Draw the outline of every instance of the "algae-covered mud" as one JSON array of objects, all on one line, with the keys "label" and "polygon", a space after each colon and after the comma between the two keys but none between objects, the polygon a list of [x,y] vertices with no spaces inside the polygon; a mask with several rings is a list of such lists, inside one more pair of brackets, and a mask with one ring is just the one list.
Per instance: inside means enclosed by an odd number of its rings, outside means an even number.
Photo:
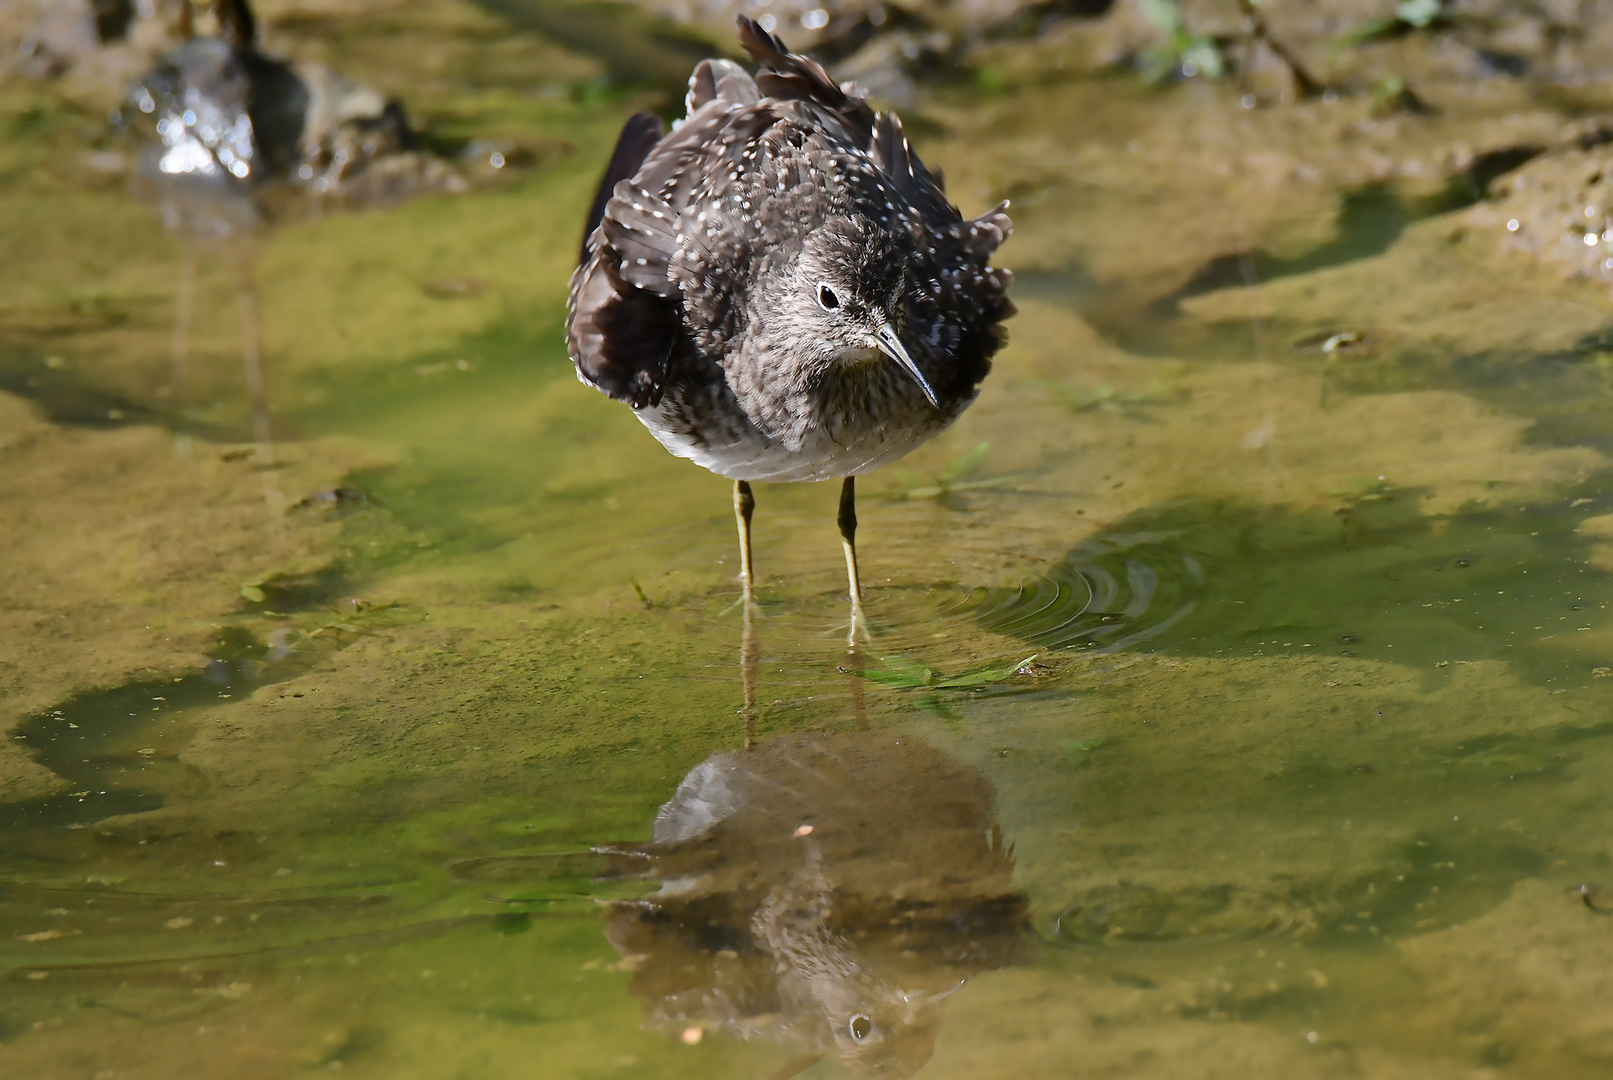
[{"label": "algae-covered mud", "polygon": [[433,181],[328,192],[288,171],[228,242],[199,244],[142,192],[140,124],[107,119],[174,38],[174,5],[19,1],[0,7],[0,732],[0,1075],[52,1078],[365,1077],[1535,1077],[1604,1074],[1613,1064],[1613,168],[1605,12],[1458,3],[759,3],[747,8],[891,102],[965,214],[1014,200],[1012,335],[977,403],[947,434],[859,486],[867,640],[852,648],[831,486],[758,486],[756,610],[741,610],[728,485],[666,454],[626,410],[576,382],[563,348],[564,291],[594,183],[626,114],[676,108],[692,60],[733,49],[723,4],[263,2],[260,47],[342,102],[399,102],[407,129],[354,105],[305,148],[328,177],[349,150],[376,176]]}]

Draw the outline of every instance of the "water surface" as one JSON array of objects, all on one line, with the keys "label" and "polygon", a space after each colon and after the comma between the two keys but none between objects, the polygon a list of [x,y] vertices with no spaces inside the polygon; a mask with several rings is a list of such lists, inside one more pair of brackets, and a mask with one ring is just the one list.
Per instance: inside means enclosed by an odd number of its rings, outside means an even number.
[{"label": "water surface", "polygon": [[[1508,89],[1448,90],[1439,113],[1373,119],[1368,93],[1247,110],[1234,85],[1049,75],[1046,44],[1023,44],[1030,77],[928,86],[911,124],[966,213],[1014,196],[1018,317],[980,401],[951,432],[859,486],[870,637],[852,649],[830,486],[758,488],[758,604],[746,632],[727,484],[665,454],[625,410],[575,382],[562,346],[564,286],[592,185],[622,116],[666,97],[601,60],[579,15],[440,4],[404,15],[284,18],[278,41],[406,95],[444,153],[483,138],[530,151],[502,177],[397,206],[299,216],[262,236],[252,267],[273,443],[255,445],[230,260],[201,259],[184,380],[174,378],[172,338],[185,254],[117,177],[85,167],[86,154],[125,152],[97,115],[49,84],[11,80],[0,93],[0,297],[0,725],[0,1071],[16,1076],[835,1076],[1593,1076],[1613,1064],[1613,854],[1608,843],[1613,754],[1613,504],[1607,288],[1509,248],[1494,173],[1531,155],[1470,160],[1496,119],[1541,112]],[[1423,177],[1403,165],[1466,139],[1470,157]],[[1386,180],[1356,167],[1361,143],[1397,165]]]}]

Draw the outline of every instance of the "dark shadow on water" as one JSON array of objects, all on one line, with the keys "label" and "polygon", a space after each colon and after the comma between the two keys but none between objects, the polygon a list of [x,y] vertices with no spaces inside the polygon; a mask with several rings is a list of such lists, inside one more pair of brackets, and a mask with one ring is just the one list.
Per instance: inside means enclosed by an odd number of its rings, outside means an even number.
[{"label": "dark shadow on water", "polygon": [[[1365,818],[1381,812],[1390,792],[1411,798],[1394,800],[1409,817],[1449,822],[1417,831],[1411,839],[1383,850],[1374,869],[1343,881],[1276,878],[1255,884],[1219,882],[1166,888],[1125,882],[1090,889],[1052,919],[1048,938],[1057,943],[1110,950],[1202,946],[1230,940],[1290,938],[1328,949],[1353,950],[1378,947],[1391,940],[1475,919],[1505,901],[1516,883],[1546,873],[1558,848],[1515,834],[1476,830],[1449,816],[1422,810],[1468,804],[1476,794],[1493,803],[1503,785],[1515,793],[1530,785],[1569,783],[1585,753],[1607,754],[1613,722],[1582,727],[1565,726],[1517,734],[1426,740],[1408,736],[1374,747],[1356,744],[1355,751],[1366,756],[1387,752],[1387,761],[1329,760],[1325,749],[1264,783],[1265,793],[1292,813],[1309,803]],[[1101,777],[1087,797],[1114,801],[1119,813],[1126,813],[1126,793]],[[1239,1011],[1251,1020],[1267,1010],[1259,1004]]]},{"label": "dark shadow on water", "polygon": [[1447,664],[1504,659],[1526,680],[1563,687],[1585,684],[1607,658],[1575,633],[1613,617],[1613,577],[1589,564],[1593,540],[1576,531],[1579,520],[1613,510],[1613,493],[1572,491],[1539,506],[1475,509],[1436,519],[1422,514],[1423,492],[1368,485],[1358,492],[1342,493],[1335,513],[1299,512],[1237,504],[1184,501],[1137,513],[1073,549],[1063,561],[1014,589],[976,590],[969,601],[980,624],[1050,650],[1112,651],[1124,647],[1198,655],[1345,655],[1391,661],[1447,677]]},{"label": "dark shadow on water", "polygon": [[[52,367],[45,354],[36,349],[0,342],[0,390],[33,401],[48,418],[57,423],[103,429],[143,423],[176,426],[172,413],[157,402],[136,400],[118,391],[94,384],[73,367]],[[203,437],[218,439],[228,438],[228,433],[212,425],[190,425],[193,433]],[[236,434],[240,440],[247,437],[244,431]]]},{"label": "dark shadow on water", "polygon": [[[1281,278],[1306,274],[1377,256],[1388,250],[1409,226],[1426,219],[1464,209],[1485,197],[1493,181],[1542,153],[1542,147],[1526,146],[1497,150],[1478,156],[1466,170],[1452,177],[1441,191],[1425,196],[1409,196],[1392,183],[1371,184],[1343,193],[1336,216],[1334,238],[1297,255],[1284,257],[1261,250],[1225,253],[1204,263],[1187,281],[1163,296],[1129,302],[1083,285],[1079,273],[1062,275],[1065,298],[1073,298],[1088,321],[1126,349],[1146,354],[1177,352],[1200,331],[1182,319],[1180,305],[1183,300],[1222,289],[1248,287]],[[1240,325],[1243,343],[1247,342],[1247,325]]]},{"label": "dark shadow on water", "polygon": [[[1285,362],[1315,366],[1323,403],[1337,397],[1438,390],[1463,393],[1508,414],[1533,420],[1524,438],[1533,445],[1582,446],[1613,455],[1613,326],[1588,334],[1566,348],[1538,351],[1499,349],[1470,353],[1457,352],[1437,341],[1381,333],[1370,325],[1316,327],[1273,323],[1271,336],[1290,345],[1279,354]],[[1200,325],[1194,350],[1220,356],[1223,342],[1246,344],[1250,336],[1247,322]],[[1319,345],[1324,338],[1343,329],[1361,332],[1364,340],[1334,360],[1325,356]]]},{"label": "dark shadow on water", "polygon": [[1414,222],[1469,203],[1444,197],[1429,201],[1406,199],[1390,185],[1374,185],[1344,194],[1336,216],[1336,238],[1296,256],[1284,258],[1260,251],[1222,255],[1201,266],[1189,281],[1170,294],[1154,302],[1150,310],[1158,317],[1174,316],[1181,300],[1213,291],[1317,271],[1381,254]]},{"label": "dark shadow on water", "polygon": [[1215,290],[1246,285],[1250,268],[1256,282],[1309,273],[1382,254],[1415,222],[1466,208],[1485,197],[1493,181],[1539,155],[1543,148],[1530,146],[1498,150],[1478,156],[1467,170],[1451,178],[1443,190],[1427,197],[1408,197],[1391,183],[1372,184],[1343,193],[1336,216],[1336,238],[1296,256],[1284,258],[1257,251],[1246,255],[1230,254],[1211,260],[1186,284],[1154,305],[1161,314],[1174,311],[1179,300]]},{"label": "dark shadow on water", "polygon": [[57,707],[22,720],[13,736],[32,758],[72,786],[70,792],[0,805],[0,829],[13,830],[81,825],[117,815],[158,809],[164,802],[163,791],[187,783],[186,771],[170,752],[132,745],[142,738],[162,744],[169,728],[197,709],[248,693],[256,686],[289,678],[308,665],[288,662],[291,656],[258,642],[242,630],[222,630],[205,669],[182,677],[143,680],[70,698]]},{"label": "dark shadow on water", "polygon": [[[85,692],[21,721],[12,735],[18,746],[68,784],[70,791],[0,805],[0,830],[13,831],[81,826],[113,816],[158,809],[171,794],[193,789],[201,780],[177,760],[201,708],[250,695],[255,689],[290,680],[313,668],[328,652],[346,647],[370,625],[386,621],[387,608],[335,618],[312,631],[284,627],[262,640],[238,626],[219,629],[206,666],[183,676],[139,679],[116,687]],[[265,581],[263,601],[253,606],[283,612],[323,607],[347,584],[340,565],[326,573],[283,581]]]},{"label": "dark shadow on water", "polygon": [[[1472,509],[1433,519],[1420,510],[1423,492],[1378,486],[1341,494],[1335,514],[1188,500],[1138,513],[1073,549],[1064,561],[1017,589],[996,589],[976,607],[981,623],[1049,650],[1103,652],[1132,637],[1131,650],[1204,657],[1353,657],[1382,661],[1422,673],[1423,690],[1438,691],[1461,677],[1465,663],[1501,660],[1521,680],[1555,692],[1579,690],[1610,672],[1605,651],[1580,629],[1602,630],[1613,615],[1613,576],[1589,564],[1594,540],[1574,528],[1582,519],[1613,511],[1613,495],[1587,488],[1533,506]],[[1501,821],[1543,813],[1604,767],[1613,745],[1613,725],[1594,713],[1536,729],[1503,709],[1492,732],[1452,736],[1435,718],[1447,706],[1434,702],[1377,725],[1324,720],[1315,731],[1279,744],[1283,765],[1227,796],[1210,785],[1178,797],[1270,818],[1416,821],[1415,839],[1383,852],[1375,869],[1349,880],[1218,880],[1178,887],[1124,881],[1087,890],[1052,921],[1050,939],[1081,948],[1115,950],[1208,945],[1231,939],[1289,937],[1328,949],[1363,949],[1476,918],[1506,900],[1516,882],[1593,871],[1586,852],[1562,852],[1553,841],[1494,828]],[[1137,766],[1116,769],[1102,739],[1076,747],[1088,822],[1144,820],[1160,808],[1157,783],[1138,784]],[[1273,1014],[1303,1018],[1305,1003],[1276,997],[1221,1002],[1220,1011],[1250,1020]]]}]

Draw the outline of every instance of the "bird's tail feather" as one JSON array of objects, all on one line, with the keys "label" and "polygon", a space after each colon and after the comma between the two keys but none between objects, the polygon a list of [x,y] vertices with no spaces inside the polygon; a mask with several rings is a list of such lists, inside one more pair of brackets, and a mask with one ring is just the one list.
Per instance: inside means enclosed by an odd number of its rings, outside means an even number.
[{"label": "bird's tail feather", "polygon": [[708,59],[698,64],[690,78],[685,101],[686,116],[691,115],[699,108],[713,100],[720,100],[741,106],[755,104],[759,99],[759,92],[754,81],[737,63],[722,59]]},{"label": "bird's tail feather", "polygon": [[740,40],[747,52],[763,69],[756,79],[758,88],[768,96],[812,102],[837,115],[865,149],[871,141],[875,115],[862,96],[849,93],[837,84],[821,64],[806,56],[789,52],[783,42],[770,34],[755,20],[741,14],[736,17]]}]

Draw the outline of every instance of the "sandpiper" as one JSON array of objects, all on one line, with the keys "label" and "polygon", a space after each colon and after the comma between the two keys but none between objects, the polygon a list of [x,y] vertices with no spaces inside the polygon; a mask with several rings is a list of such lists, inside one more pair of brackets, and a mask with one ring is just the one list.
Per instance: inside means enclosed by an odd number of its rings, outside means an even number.
[{"label": "sandpiper", "polygon": [[633,407],[638,418],[670,451],[734,481],[744,599],[752,598],[751,482],[843,479],[838,518],[847,566],[855,640],[862,602],[855,546],[855,477],[901,456],[950,425],[973,400],[1005,335],[999,323],[1014,311],[1005,294],[1012,275],[988,262],[1011,229],[1005,203],[968,221],[944,195],[941,176],[924,168],[894,112],[875,112],[851,84],[837,85],[819,63],[789,51],[754,20],[739,16],[739,39],[761,69],[755,79],[730,60],[703,60],[690,78],[685,118],[665,137],[658,118],[642,113],[627,120],[595,200],[569,296],[568,347],[580,379]]}]

